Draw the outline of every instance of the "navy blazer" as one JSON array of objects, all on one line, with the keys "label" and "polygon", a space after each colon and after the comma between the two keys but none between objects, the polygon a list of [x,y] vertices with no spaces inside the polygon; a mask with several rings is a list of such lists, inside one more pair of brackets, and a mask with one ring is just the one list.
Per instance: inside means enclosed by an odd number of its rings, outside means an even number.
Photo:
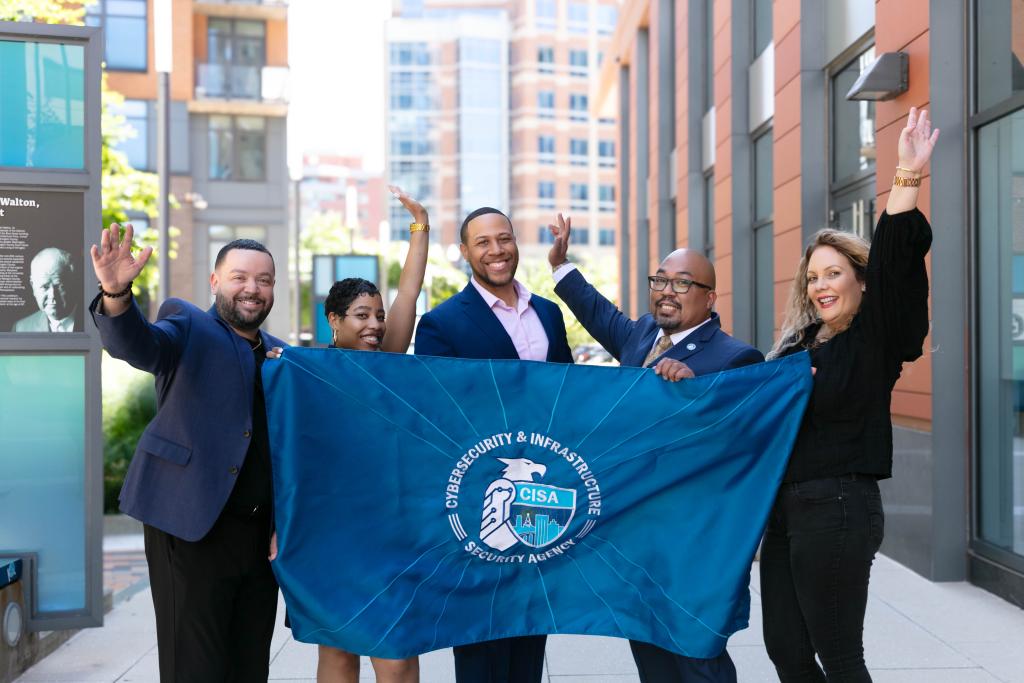
[{"label": "navy blazer", "polygon": [[[111,318],[97,311],[99,295],[89,309],[109,354],[156,376],[157,413],[141,435],[120,494],[120,509],[136,519],[187,541],[196,541],[205,536],[218,518],[233,489],[250,445],[256,364],[251,346],[222,320],[213,306],[207,312],[179,299],[169,299],[160,307],[157,323],[150,324],[135,303],[122,314]],[[260,331],[264,347],[287,346],[282,340]]]},{"label": "navy blazer", "polygon": [[[496,316],[470,282],[463,290],[423,316],[417,327],[415,341],[415,354],[422,355],[483,359],[520,359],[514,343]],[[567,342],[563,317],[558,304],[531,293],[530,303],[536,312],[546,332],[549,344],[546,361],[552,362],[573,363],[573,357]]]},{"label": "navy blazer", "polygon": [[[583,326],[596,340],[624,366],[641,366],[654,345],[658,328],[651,313],[646,314],[636,321],[631,320],[589,283],[579,271],[569,272],[556,286],[555,292],[566,303]],[[711,319],[649,364],[648,368],[664,357],[684,361],[697,376],[764,361],[764,356],[760,351],[732,337],[723,331],[717,313],[712,313]]]}]

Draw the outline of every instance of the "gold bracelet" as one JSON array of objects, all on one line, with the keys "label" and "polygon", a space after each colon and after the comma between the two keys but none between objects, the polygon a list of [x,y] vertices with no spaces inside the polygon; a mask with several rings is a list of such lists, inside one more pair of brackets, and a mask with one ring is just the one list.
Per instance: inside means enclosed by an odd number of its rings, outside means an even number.
[{"label": "gold bracelet", "polygon": [[424,232],[429,232],[429,224],[411,223],[409,229],[411,233],[423,231]]},{"label": "gold bracelet", "polygon": [[897,187],[920,187],[922,179],[919,177],[913,178],[909,178],[897,175],[893,180],[893,185]]},{"label": "gold bracelet", "polygon": [[903,172],[907,173],[912,174],[916,177],[920,177],[922,175],[921,171],[917,171],[901,166],[897,166],[896,169],[897,172]]}]

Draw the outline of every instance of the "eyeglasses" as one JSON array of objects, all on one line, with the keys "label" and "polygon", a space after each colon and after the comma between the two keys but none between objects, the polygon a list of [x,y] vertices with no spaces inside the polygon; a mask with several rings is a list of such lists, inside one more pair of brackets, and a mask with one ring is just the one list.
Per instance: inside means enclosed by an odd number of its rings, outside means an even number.
[{"label": "eyeglasses", "polygon": [[670,279],[660,276],[648,276],[649,286],[652,291],[662,291],[666,289],[671,282],[673,292],[684,294],[688,292],[691,286],[695,285],[704,289],[711,291],[713,287],[688,279],[681,278],[679,279]]}]

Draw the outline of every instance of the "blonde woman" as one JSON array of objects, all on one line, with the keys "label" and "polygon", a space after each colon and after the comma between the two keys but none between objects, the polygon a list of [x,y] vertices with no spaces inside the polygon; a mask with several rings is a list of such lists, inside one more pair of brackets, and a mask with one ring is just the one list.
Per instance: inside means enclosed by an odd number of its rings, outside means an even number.
[{"label": "blonde woman", "polygon": [[854,235],[836,230],[822,230],[813,237],[798,266],[780,338],[768,358],[809,350],[815,370],[814,386],[782,485],[769,518],[760,563],[764,640],[781,682],[871,681],[864,660],[862,633],[871,564],[883,538],[885,523],[877,480],[890,477],[892,460],[891,393],[905,363],[920,357],[928,326],[928,284],[925,261],[932,237],[928,222],[916,207],[921,175],[940,132],[932,129],[926,112],[912,108],[898,143],[898,164],[886,207],[870,245]]}]

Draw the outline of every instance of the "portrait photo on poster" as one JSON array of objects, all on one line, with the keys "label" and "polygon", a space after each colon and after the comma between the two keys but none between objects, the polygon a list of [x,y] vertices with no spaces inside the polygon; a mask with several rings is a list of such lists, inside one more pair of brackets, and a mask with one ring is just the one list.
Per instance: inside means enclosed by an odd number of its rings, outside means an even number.
[{"label": "portrait photo on poster", "polygon": [[83,229],[84,219],[84,196],[81,192],[24,190],[0,188],[0,333],[61,333],[80,332],[84,330],[83,292],[84,281]]}]

